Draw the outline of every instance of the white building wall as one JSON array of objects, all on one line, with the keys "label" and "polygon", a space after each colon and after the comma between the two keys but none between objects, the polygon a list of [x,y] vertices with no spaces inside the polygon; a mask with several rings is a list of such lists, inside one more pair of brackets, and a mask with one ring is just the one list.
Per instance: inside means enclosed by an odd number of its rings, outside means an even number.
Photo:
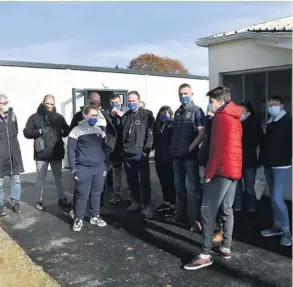
[{"label": "white building wall", "polygon": [[[292,65],[292,50],[283,48],[264,46],[266,45],[257,45],[252,42],[252,40],[240,40],[231,42],[217,44],[209,47],[209,85],[210,89],[214,88],[221,84],[220,73],[256,69],[288,65]],[[292,171],[288,183],[288,187],[285,195],[285,199],[292,200]],[[263,169],[259,169],[258,174],[259,180],[256,185],[266,187],[260,183],[265,181]],[[266,188],[265,193],[268,194],[268,189]]]},{"label": "white building wall", "polygon": [[251,40],[239,40],[213,45],[208,48],[209,54],[209,83],[210,89],[217,87],[220,83],[220,73],[253,69],[288,65],[292,65],[292,50],[287,49],[254,44]]},{"label": "white building wall", "polygon": [[[56,105],[57,111],[61,113],[61,105],[72,98],[72,88],[85,89],[105,89],[105,85],[108,89],[118,89],[137,90],[141,95],[141,99],[146,102],[146,106],[156,114],[162,105],[169,105],[174,109],[179,108],[178,88],[181,83],[188,83],[192,86],[195,96],[193,100],[205,110],[207,105],[207,100],[205,95],[208,90],[208,80],[202,80],[168,77],[147,76],[143,75],[106,73],[99,72],[85,71],[31,68],[11,67],[0,66],[0,91],[6,93],[18,119],[19,131],[19,138],[24,164],[25,172],[35,172],[35,163],[33,159],[33,141],[25,139],[22,132],[28,118],[31,114],[35,113],[45,94],[54,94],[56,101]],[[73,103],[69,103],[65,110],[70,110]],[[67,116],[68,125],[69,120]]]}]

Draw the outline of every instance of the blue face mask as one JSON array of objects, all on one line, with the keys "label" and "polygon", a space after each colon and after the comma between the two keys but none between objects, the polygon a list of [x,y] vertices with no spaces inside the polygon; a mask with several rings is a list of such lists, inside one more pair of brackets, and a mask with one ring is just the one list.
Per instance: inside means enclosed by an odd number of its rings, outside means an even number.
[{"label": "blue face mask", "polygon": [[180,96],[180,102],[184,105],[185,105],[189,104],[191,100],[190,97],[184,96]]},{"label": "blue face mask", "polygon": [[115,107],[120,110],[121,108],[121,104],[119,103],[113,103],[111,104],[112,108],[116,108]]},{"label": "blue face mask", "polygon": [[240,121],[244,121],[246,118],[244,114],[241,114],[240,119]]},{"label": "blue face mask", "polygon": [[160,115],[159,119],[161,120],[159,121],[166,121],[170,120],[170,117],[167,115]]},{"label": "blue face mask", "polygon": [[131,110],[135,110],[137,107],[137,103],[135,103],[129,102],[128,104],[128,108]]},{"label": "blue face mask", "polygon": [[94,126],[97,122],[97,118],[90,118],[87,120],[89,125],[92,126]]},{"label": "blue face mask", "polygon": [[272,106],[268,108],[268,112],[272,117],[276,117],[280,114],[281,110],[280,106]]}]

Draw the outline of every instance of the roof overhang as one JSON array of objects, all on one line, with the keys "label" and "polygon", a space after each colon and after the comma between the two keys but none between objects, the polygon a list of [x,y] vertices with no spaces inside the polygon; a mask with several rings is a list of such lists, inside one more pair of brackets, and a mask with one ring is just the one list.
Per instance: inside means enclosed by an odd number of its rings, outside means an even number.
[{"label": "roof overhang", "polygon": [[[292,49],[292,32],[272,32],[274,33],[267,32],[263,32],[259,33],[255,32],[250,32],[246,31],[248,32],[235,33],[235,34],[217,37],[208,37],[199,39],[196,43],[199,47],[208,47],[217,44],[243,39],[251,39],[255,41],[258,40],[262,40],[267,42],[265,43],[272,42],[270,43],[276,42],[274,43],[288,42],[285,44],[281,45],[275,44],[274,46],[280,47],[283,48]],[[290,42],[291,46],[287,43]],[[256,41],[255,44],[257,44]]]}]

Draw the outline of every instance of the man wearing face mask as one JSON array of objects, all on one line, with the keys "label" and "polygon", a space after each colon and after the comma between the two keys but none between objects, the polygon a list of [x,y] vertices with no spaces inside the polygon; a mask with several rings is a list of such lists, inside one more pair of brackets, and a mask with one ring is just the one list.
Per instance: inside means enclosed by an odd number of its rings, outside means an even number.
[{"label": "man wearing face mask", "polygon": [[1,163],[0,174],[0,216],[6,215],[4,208],[4,190],[3,183],[5,175],[10,177],[11,196],[10,194],[12,210],[16,213],[21,213],[20,203],[19,205],[21,194],[21,187],[20,178],[19,174],[24,172],[21,152],[18,140],[17,138],[18,134],[18,126],[16,116],[13,111],[13,109],[9,107],[8,99],[4,93],[0,93],[0,151],[0,159]]},{"label": "man wearing face mask", "polygon": [[63,138],[69,136],[69,127],[62,115],[56,112],[55,103],[55,98],[51,95],[46,95],[38,108],[36,113],[30,116],[23,131],[24,135],[27,139],[34,139],[34,158],[36,162],[37,170],[37,176],[35,185],[36,199],[36,208],[41,211],[43,210],[43,188],[49,164],[51,166],[58,197],[58,205],[66,207],[70,207],[71,203],[66,198],[62,181],[62,161],[64,158],[65,152]]},{"label": "man wearing face mask", "polygon": [[122,117],[127,110],[122,104],[120,96],[116,94],[110,98],[110,105],[111,107],[108,112],[114,126],[117,134],[117,138],[115,147],[113,151],[110,155],[110,160],[112,164],[112,170],[114,172],[109,175],[113,176],[114,185],[114,193],[112,198],[110,201],[111,204],[115,205],[121,202],[122,199],[121,194],[122,170],[121,146],[122,121]]},{"label": "man wearing face mask", "polygon": [[291,170],[290,168],[292,164],[292,117],[285,111],[282,97],[275,96],[270,99],[268,103],[268,112],[270,116],[267,124],[265,138],[263,148],[261,148],[260,161],[263,165],[265,169],[265,174],[271,195],[271,199],[273,212],[273,226],[270,228],[261,232],[263,237],[281,236],[280,244],[283,246],[291,246],[292,243],[290,229],[290,224],[287,207],[284,200],[284,194],[287,188],[289,188],[288,183]]},{"label": "man wearing face mask", "polygon": [[195,197],[195,204],[194,206],[196,214],[195,222],[192,226],[197,231],[201,231],[200,216],[201,188],[199,170],[198,154],[199,146],[203,140],[205,135],[204,120],[205,115],[201,108],[195,105],[192,99],[193,93],[190,85],[186,84],[182,84],[178,89],[181,105],[175,113],[174,119],[172,140],[171,147],[171,153],[173,158],[174,178],[174,182],[176,190],[178,204],[177,209],[178,216],[175,220],[180,223],[188,224],[187,211],[187,202],[186,175],[189,182],[191,190]]},{"label": "man wearing face mask", "polygon": [[152,113],[139,107],[140,94],[136,91],[132,91],[128,93],[128,106],[129,110],[124,115],[122,119],[122,151],[123,161],[128,181],[131,189],[132,201],[130,207],[126,210],[129,212],[138,212],[140,209],[145,218],[153,218],[153,213],[150,207],[151,191],[149,161],[149,153],[151,152],[153,140],[153,133],[152,131],[154,120]]},{"label": "man wearing face mask", "polygon": [[212,264],[211,250],[216,218],[219,210],[221,208],[220,215],[224,224],[223,242],[221,246],[214,249],[214,252],[221,257],[226,259],[231,258],[231,245],[234,220],[232,207],[234,200],[237,182],[242,176],[242,128],[240,118],[242,111],[240,107],[231,101],[230,89],[223,87],[218,87],[206,93],[212,106],[211,110],[214,114],[212,124],[209,158],[205,170],[205,183],[201,207],[201,220],[203,228],[203,242],[200,255],[195,258],[192,262],[183,267],[187,270],[196,270],[208,266]]}]

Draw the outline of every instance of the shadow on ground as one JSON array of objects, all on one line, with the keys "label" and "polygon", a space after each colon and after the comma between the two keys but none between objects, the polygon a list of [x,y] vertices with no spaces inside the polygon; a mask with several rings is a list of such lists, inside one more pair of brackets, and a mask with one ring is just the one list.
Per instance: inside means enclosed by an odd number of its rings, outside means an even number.
[{"label": "shadow on ground", "polygon": [[[159,214],[154,221],[146,221],[138,214],[126,214],[127,201],[116,207],[109,206],[108,202],[111,195],[106,193],[105,198],[104,217],[110,226],[103,228],[97,228],[86,223],[82,232],[73,234],[70,227],[71,221],[67,215],[68,210],[60,209],[56,204],[56,195],[51,175],[48,180],[45,192],[45,212],[38,212],[35,208],[33,184],[35,175],[24,175],[22,179],[23,185],[23,214],[15,215],[11,212],[0,221],[8,234],[20,244],[31,258],[64,286],[77,286],[90,287],[103,286],[112,287],[117,286],[162,287],[170,285],[174,287],[213,286],[291,286],[292,279],[291,248],[283,248],[279,246],[279,238],[266,239],[258,235],[261,229],[270,226],[271,221],[269,201],[264,198],[259,204],[259,212],[255,218],[249,218],[245,213],[237,215],[233,247],[233,259],[225,261],[215,257],[213,266],[193,273],[182,270],[182,264],[190,260],[193,254],[200,251],[201,236],[190,232],[186,229],[175,225],[169,221],[165,221]],[[161,200],[160,188],[152,167],[153,206],[159,204]],[[68,171],[64,171],[64,183],[67,192],[70,197],[74,186],[71,175]],[[190,197],[190,210],[192,210],[192,195]],[[194,216],[191,211],[190,217]]]}]

